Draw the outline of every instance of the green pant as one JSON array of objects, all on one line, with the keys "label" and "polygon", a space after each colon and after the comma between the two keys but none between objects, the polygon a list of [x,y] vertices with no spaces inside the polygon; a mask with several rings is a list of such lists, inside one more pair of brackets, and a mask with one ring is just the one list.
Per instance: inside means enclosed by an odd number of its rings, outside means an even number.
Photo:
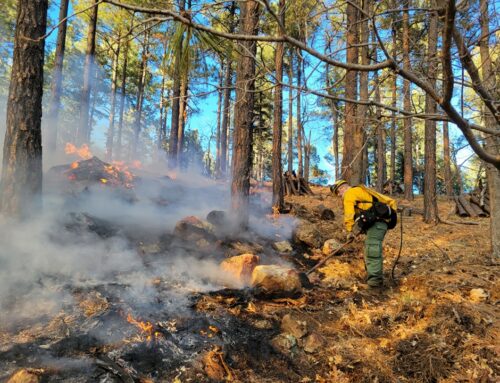
[{"label": "green pant", "polygon": [[381,286],[383,282],[383,264],[382,243],[388,228],[387,223],[383,222],[377,222],[367,230],[365,244],[365,263],[368,277],[367,280],[368,285],[373,286]]}]

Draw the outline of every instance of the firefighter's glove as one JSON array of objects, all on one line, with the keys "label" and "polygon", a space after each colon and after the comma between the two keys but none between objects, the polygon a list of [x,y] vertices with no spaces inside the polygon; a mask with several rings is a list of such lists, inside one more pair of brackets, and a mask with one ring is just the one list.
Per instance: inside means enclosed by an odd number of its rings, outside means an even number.
[{"label": "firefighter's glove", "polygon": [[353,232],[349,232],[346,237],[346,241],[349,242],[354,240],[356,236],[355,235]]},{"label": "firefighter's glove", "polygon": [[357,236],[362,233],[362,229],[361,228],[358,220],[356,220],[356,221],[352,228],[352,233],[355,235],[353,236]]}]

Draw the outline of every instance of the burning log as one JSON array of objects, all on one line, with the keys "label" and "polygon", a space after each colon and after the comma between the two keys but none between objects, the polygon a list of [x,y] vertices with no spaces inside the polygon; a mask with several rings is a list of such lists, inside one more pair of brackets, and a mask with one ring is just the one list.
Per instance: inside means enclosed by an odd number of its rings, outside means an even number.
[{"label": "burning log", "polygon": [[109,186],[118,186],[128,188],[133,188],[133,184],[136,177],[129,171],[127,166],[123,163],[119,162],[112,164],[107,163],[94,156],[89,159],[74,162],[69,165],[56,166],[50,169],[49,174],[63,177],[73,182],[98,183]]}]

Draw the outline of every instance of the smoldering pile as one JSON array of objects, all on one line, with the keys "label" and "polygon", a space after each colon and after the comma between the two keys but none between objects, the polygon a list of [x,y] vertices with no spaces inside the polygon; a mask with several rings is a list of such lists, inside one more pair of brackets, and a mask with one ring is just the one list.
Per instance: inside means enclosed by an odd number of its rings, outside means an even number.
[{"label": "smoldering pile", "polygon": [[[53,174],[64,175],[45,198],[44,213],[30,221],[14,225],[1,222],[2,243],[7,243],[0,252],[2,262],[0,351],[1,379],[23,374],[34,382],[41,377],[46,381],[133,381],[155,378],[172,379],[180,374],[206,374],[207,352],[225,352],[226,345],[252,342],[273,329],[256,330],[237,317],[206,304],[210,301],[230,302],[231,309],[245,307],[255,299],[301,294],[302,285],[299,274],[278,255],[294,250],[286,241],[294,224],[283,217],[251,217],[257,230],[235,234],[233,220],[225,211],[229,195],[224,186],[202,179],[187,183],[161,175],[133,175],[128,181],[103,183],[100,171],[109,165],[95,157],[78,161],[78,166],[67,165],[51,170]],[[119,173],[115,180],[124,180]]]}]

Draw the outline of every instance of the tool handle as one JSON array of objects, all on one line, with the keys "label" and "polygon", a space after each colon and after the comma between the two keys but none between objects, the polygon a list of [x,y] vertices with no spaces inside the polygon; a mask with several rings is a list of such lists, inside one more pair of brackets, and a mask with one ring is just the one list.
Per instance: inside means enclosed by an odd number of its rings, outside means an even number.
[{"label": "tool handle", "polygon": [[324,264],[330,259],[334,256],[341,250],[344,248],[354,240],[353,238],[347,241],[338,248],[331,254],[322,260],[305,273],[308,275]]}]

